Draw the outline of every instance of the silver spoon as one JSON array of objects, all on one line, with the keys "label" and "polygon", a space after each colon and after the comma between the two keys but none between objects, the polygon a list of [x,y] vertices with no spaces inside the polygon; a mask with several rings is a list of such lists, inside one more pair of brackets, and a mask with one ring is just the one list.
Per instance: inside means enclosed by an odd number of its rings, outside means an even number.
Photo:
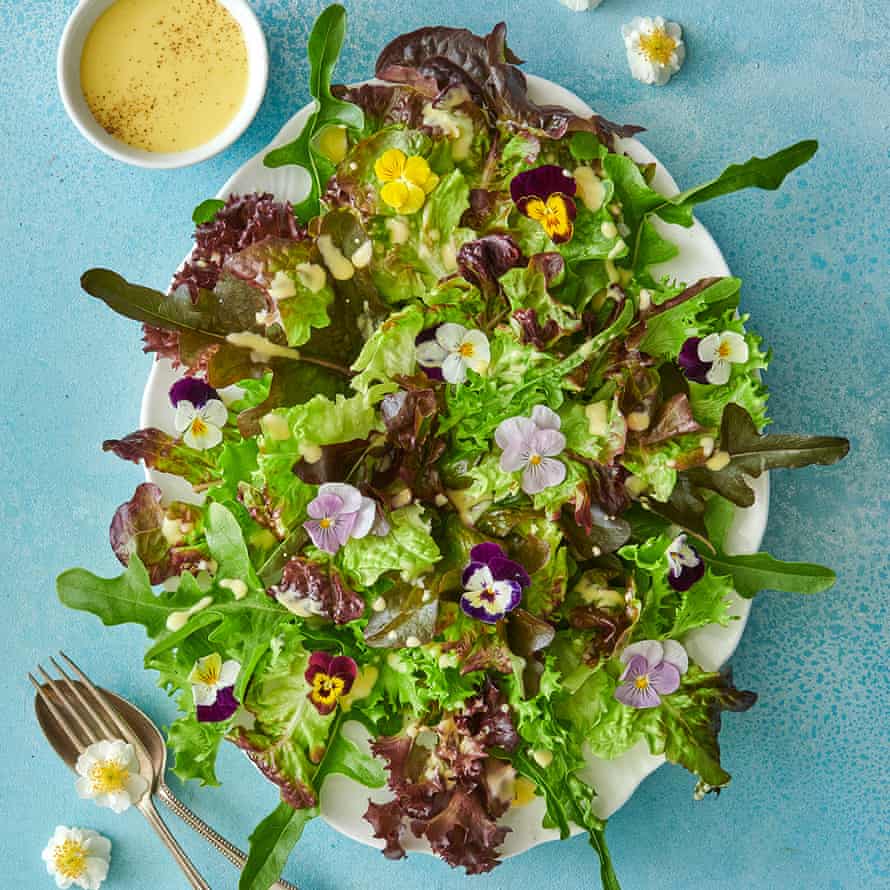
[{"label": "silver spoon", "polygon": [[[113,692],[103,689],[101,693],[129,726],[144,746],[150,759],[157,781],[153,791],[162,802],[191,828],[211,844],[240,870],[244,867],[247,858],[245,854],[203,821],[176,797],[165,781],[167,750],[165,740],[157,727],[146,714],[134,705]],[[37,719],[46,738],[59,756],[73,771],[79,754],[70,738],[62,730],[39,693],[35,698],[35,708]],[[270,890],[299,890],[293,884],[282,879],[271,885]]]}]

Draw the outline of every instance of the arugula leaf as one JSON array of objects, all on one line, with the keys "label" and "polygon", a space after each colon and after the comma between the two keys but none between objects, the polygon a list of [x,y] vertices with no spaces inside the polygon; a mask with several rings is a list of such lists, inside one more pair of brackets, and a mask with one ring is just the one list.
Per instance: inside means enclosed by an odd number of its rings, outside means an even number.
[{"label": "arugula leaf", "polygon": [[231,511],[218,503],[211,503],[208,509],[205,531],[207,542],[211,553],[218,565],[218,578],[223,579],[239,579],[255,591],[264,591],[253,568],[241,528]]},{"label": "arugula leaf", "polygon": [[225,206],[225,201],[218,199],[207,199],[196,206],[193,212],[192,217],[193,222],[197,225],[209,223],[214,220],[219,210]]},{"label": "arugula leaf", "polygon": [[293,164],[304,167],[310,176],[310,191],[307,197],[293,208],[295,214],[303,223],[320,213],[320,194],[336,168],[334,164],[316,145],[316,139],[326,126],[343,126],[355,132],[361,131],[364,125],[364,114],[357,105],[335,98],[331,91],[331,77],[345,37],[346,11],[340,4],[332,4],[321,13],[314,24],[308,43],[308,56],[310,64],[310,92],[315,101],[315,108],[298,137],[290,143],[272,150],[265,156],[264,165],[272,168]]},{"label": "arugula leaf", "polygon": [[319,814],[318,807],[295,809],[285,802],[281,802],[272,813],[260,822],[249,837],[250,850],[238,884],[239,890],[267,890],[278,880],[292,850],[299,840],[306,825]]},{"label": "arugula leaf", "polygon": [[761,436],[748,412],[732,402],[724,409],[720,432],[720,449],[729,455],[729,462],[723,469],[713,470],[703,467],[697,467],[686,471],[686,476],[693,484],[715,491],[739,506],[750,507],[755,501],[754,491],[747,483],[745,476],[760,476],[763,471],[778,468],[798,468],[813,464],[830,465],[844,457],[849,451],[849,440],[840,437],[808,436],[793,434],[777,434]]},{"label": "arugula leaf", "polygon": [[816,564],[781,561],[764,552],[747,555],[730,555],[723,549],[726,535],[735,513],[733,505],[722,497],[716,496],[709,499],[704,516],[712,545],[716,548],[716,555],[705,554],[705,561],[714,572],[729,576],[737,593],[741,596],[750,598],[760,591],[769,589],[793,593],[813,594],[821,592],[833,586],[837,577],[831,569]]}]

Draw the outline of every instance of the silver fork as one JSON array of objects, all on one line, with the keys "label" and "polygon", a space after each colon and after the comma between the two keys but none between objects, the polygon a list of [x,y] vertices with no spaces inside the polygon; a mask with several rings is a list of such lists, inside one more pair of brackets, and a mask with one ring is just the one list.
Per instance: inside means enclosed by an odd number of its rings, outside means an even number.
[{"label": "silver fork", "polygon": [[130,744],[136,754],[142,776],[148,780],[149,786],[142,798],[134,803],[171,853],[194,890],[211,890],[210,885],[203,878],[163,821],[151,798],[159,780],[146,748],[129,726],[105,700],[102,694],[73,662],[62,654],[71,669],[75,672],[89,696],[82,689],[80,684],[75,684],[54,658],[50,658],[51,663],[61,676],[61,680],[53,679],[40,664],[36,669],[54,695],[48,695],[44,686],[31,673],[27,674],[38,694],[67,738],[80,754],[90,745],[99,741],[120,739]]}]

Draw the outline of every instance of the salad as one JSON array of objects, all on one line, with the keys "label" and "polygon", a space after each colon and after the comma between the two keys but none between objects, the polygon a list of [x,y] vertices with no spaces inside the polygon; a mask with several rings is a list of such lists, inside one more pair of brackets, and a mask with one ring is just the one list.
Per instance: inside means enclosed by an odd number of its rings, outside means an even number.
[{"label": "salad", "polygon": [[[756,695],[735,688],[729,671],[707,672],[690,657],[683,640],[698,627],[729,624],[732,592],[750,598],[763,587],[812,594],[834,583],[829,568],[727,552],[726,535],[736,508],[754,504],[750,479],[774,468],[833,463],[849,449],[841,438],[767,434],[767,390],[760,376],[770,357],[738,308],[741,282],[731,276],[680,283],[655,271],[678,252],[660,222],[690,227],[696,204],[749,186],[772,190],[817,150],[813,141],[729,167],[711,182],[669,197],[652,188],[654,169],[625,155],[621,140],[640,129],[533,103],[501,23],[485,38],[451,27],[425,28],[393,40],[378,57],[377,82],[349,88],[330,84],[345,29],[345,11],[335,4],[321,14],[308,41],[314,109],[298,139],[268,153],[266,165],[300,164],[310,174],[310,193],[296,206],[259,193],[206,201],[195,210],[195,247],[166,293],[132,284],[110,270],[92,269],[81,278],[85,291],[145,327],[145,348],[182,372],[169,394],[175,434],[150,427],[104,443],[104,450],[191,483],[194,502],[166,502],[158,485],[146,481],[114,514],[109,537],[125,571],[111,580],[74,568],[58,578],[62,603],[95,614],[106,624],[141,623],[152,641],[144,659],[182,711],[167,733],[178,776],[216,785],[215,758],[222,742],[235,743],[280,790],[281,803],[254,831],[240,890],[264,890],[276,879],[307,822],[319,814],[319,789],[332,772],[391,792],[385,803],[357,800],[388,858],[402,858],[406,836],[424,837],[442,859],[475,875],[498,865],[507,809],[543,797],[546,827],[587,830],[607,889],[618,887],[591,787],[578,776],[587,754],[612,759],[640,742],[694,774],[697,798],[729,784],[718,744],[721,712],[750,709]],[[370,756],[343,731],[350,720],[362,724],[372,739]]]}]

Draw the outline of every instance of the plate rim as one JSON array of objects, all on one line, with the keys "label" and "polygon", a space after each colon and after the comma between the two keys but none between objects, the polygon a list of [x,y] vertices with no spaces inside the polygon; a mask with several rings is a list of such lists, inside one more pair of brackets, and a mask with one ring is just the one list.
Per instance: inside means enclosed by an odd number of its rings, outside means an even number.
[{"label": "plate rim", "polygon": [[[726,626],[711,625],[692,632],[684,641],[697,661],[712,669],[721,668],[737,649],[745,630],[752,602],[735,594],[730,611],[738,618]],[[622,781],[621,799],[597,815],[608,818],[629,801],[645,778],[665,762],[665,756],[650,754],[643,741],[621,755],[609,761],[591,757],[584,771],[592,782],[607,782],[618,764],[629,772]],[[328,778],[320,792],[321,818],[339,833],[368,846],[383,848],[383,842],[371,836],[370,827],[360,815],[355,819],[355,806],[346,814],[341,812],[342,801],[354,792],[355,782],[334,774]],[[507,858],[559,838],[558,831],[540,826],[545,810],[542,798],[536,799],[524,808],[509,810],[504,822],[517,821],[501,849],[501,858]],[[755,506],[746,509],[738,508],[731,532],[736,540],[731,550],[738,553],[756,553],[765,533],[769,512],[769,473],[751,480],[756,493]],[[270,143],[240,166],[217,192],[217,197],[224,200],[232,193],[253,190],[241,182],[271,149],[296,137],[315,106],[311,102],[288,119]],[[141,427],[158,425],[159,402],[165,403],[170,380],[177,375],[167,360],[155,360],[152,365],[143,393],[139,417]],[[592,115],[590,107],[573,92],[547,79],[526,73],[530,93],[540,101],[563,105],[580,114]],[[639,162],[656,164],[655,185],[667,195],[679,193],[677,185],[663,164],[636,138],[617,140],[619,147]],[[705,245],[723,275],[731,274],[722,252],[708,230],[697,219],[689,230],[655,221],[676,239],[683,233]],[[146,479],[159,485],[165,493],[180,486],[175,497],[190,496],[178,478],[145,468]],[[408,851],[431,853],[428,844],[412,837],[406,845]],[[386,788],[375,792],[380,799],[388,799]],[[375,791],[360,785],[364,793],[373,799]],[[599,780],[595,778],[597,764],[602,767]],[[583,830],[574,825],[573,835]],[[365,83],[380,83],[373,78]],[[516,821],[517,812],[524,815]]]}]

